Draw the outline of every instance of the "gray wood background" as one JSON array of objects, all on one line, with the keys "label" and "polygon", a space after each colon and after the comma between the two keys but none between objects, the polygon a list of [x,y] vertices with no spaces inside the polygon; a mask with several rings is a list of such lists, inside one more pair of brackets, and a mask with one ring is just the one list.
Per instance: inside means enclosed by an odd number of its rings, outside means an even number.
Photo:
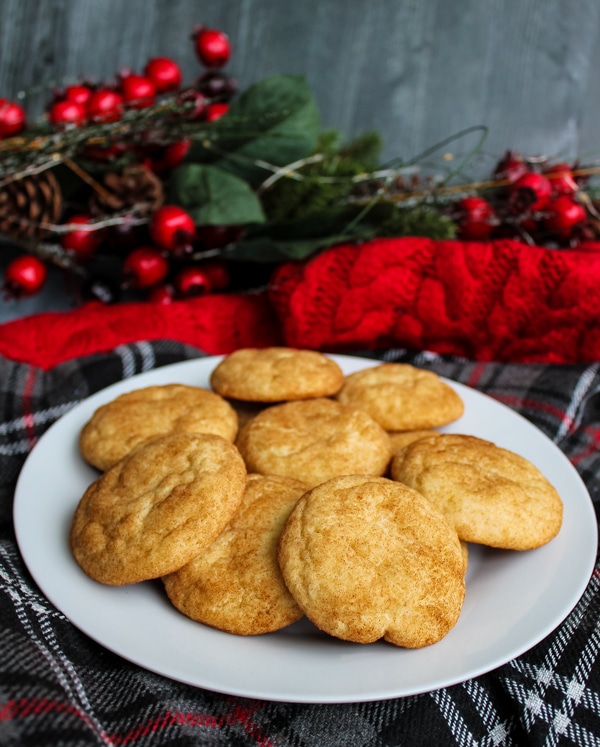
[{"label": "gray wood background", "polygon": [[[543,153],[562,158],[600,159],[600,1],[591,0],[0,0],[0,97],[12,98],[26,90],[25,104],[32,116],[39,114],[49,98],[49,89],[82,76],[110,80],[122,66],[141,70],[149,56],[170,55],[182,66],[186,83],[191,83],[203,70],[195,57],[190,35],[195,24],[202,23],[228,32],[234,52],[226,70],[244,87],[271,74],[284,72],[305,74],[321,110],[322,126],[338,128],[349,138],[367,130],[378,130],[384,142],[384,159],[400,158],[406,162],[462,129],[484,124],[489,131],[482,150],[465,176],[484,176],[507,147],[530,155]],[[431,158],[442,163],[441,154],[451,151],[457,159],[475,145],[478,137],[471,135],[443,146]]]},{"label": "gray wood background", "polygon": [[[600,148],[600,2],[593,0],[0,0],[0,96],[14,97],[21,90],[29,92],[26,102],[32,114],[38,113],[48,99],[48,87],[83,75],[110,80],[123,65],[140,70],[150,56],[170,55],[180,63],[189,84],[201,73],[189,35],[198,22],[224,30],[230,35],[234,54],[227,69],[243,87],[272,73],[285,72],[305,74],[320,106],[323,125],[338,128],[349,137],[371,128],[380,132],[385,143],[385,158],[410,159],[455,132],[479,124],[490,128],[484,150],[495,157],[509,146],[528,153],[575,156]],[[468,150],[476,141],[465,139],[449,147],[456,152]]]}]

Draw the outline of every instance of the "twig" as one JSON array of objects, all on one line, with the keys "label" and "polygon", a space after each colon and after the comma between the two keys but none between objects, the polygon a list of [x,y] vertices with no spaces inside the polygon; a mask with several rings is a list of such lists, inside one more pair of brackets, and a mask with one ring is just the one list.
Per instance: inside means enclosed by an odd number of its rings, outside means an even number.
[{"label": "twig", "polygon": [[58,234],[68,233],[75,230],[80,231],[94,231],[117,225],[126,225],[136,226],[143,225],[149,222],[149,217],[134,217],[134,212],[144,208],[144,205],[140,203],[133,210],[133,212],[123,211],[112,215],[111,217],[98,220],[90,220],[87,224],[73,223],[58,224],[48,223],[39,223],[40,228]]},{"label": "twig", "polygon": [[69,169],[78,176],[105,200],[111,200],[114,196],[111,192],[93,178],[83,169],[69,158],[67,156],[61,160]]},{"label": "twig", "polygon": [[315,154],[315,155],[298,160],[283,167],[278,167],[263,161],[256,161],[255,163],[263,168],[271,170],[275,172],[269,177],[258,187],[257,192],[260,195],[269,188],[277,181],[283,177],[292,178],[301,181],[304,177],[296,171],[306,165],[314,163],[321,162],[324,158],[324,154]]}]

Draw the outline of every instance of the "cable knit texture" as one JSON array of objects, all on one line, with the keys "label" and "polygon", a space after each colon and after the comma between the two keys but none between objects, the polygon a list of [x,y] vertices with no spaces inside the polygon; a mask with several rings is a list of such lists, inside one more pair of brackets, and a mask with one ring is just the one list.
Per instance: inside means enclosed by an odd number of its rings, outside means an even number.
[{"label": "cable knit texture", "polygon": [[138,302],[109,307],[94,302],[70,312],[45,313],[0,325],[0,355],[47,369],[67,359],[110,350],[119,345],[142,340],[171,339],[198,347],[210,354],[224,354],[241,347],[285,344],[292,346],[334,351],[396,347],[411,350],[428,350],[483,361],[576,363],[600,360],[600,249],[590,245],[589,251],[551,250],[511,241],[479,242],[437,241],[421,238],[377,239],[362,245],[339,245],[303,263],[285,263],[274,271],[269,293],[212,295],[164,306]]},{"label": "cable knit texture", "polygon": [[338,350],[361,347],[380,348],[392,346],[454,354],[474,359],[522,362],[580,362],[600,359],[600,252],[558,251],[525,245],[515,241],[477,242],[437,241],[420,238],[376,240],[360,246],[340,245],[303,264],[284,264],[274,273],[271,296],[287,345]]}]

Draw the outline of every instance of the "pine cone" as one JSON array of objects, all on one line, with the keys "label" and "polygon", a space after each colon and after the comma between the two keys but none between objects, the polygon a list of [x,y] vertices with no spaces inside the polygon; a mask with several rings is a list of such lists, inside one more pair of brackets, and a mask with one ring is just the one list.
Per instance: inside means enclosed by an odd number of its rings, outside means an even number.
[{"label": "pine cone", "polygon": [[162,182],[154,173],[144,166],[136,165],[125,166],[121,172],[110,172],[104,176],[103,182],[106,192],[96,192],[90,200],[90,208],[94,214],[103,214],[121,211],[136,207],[138,215],[150,215],[164,203],[164,194]]},{"label": "pine cone", "polygon": [[55,176],[47,170],[38,174],[24,177],[10,182],[0,191],[0,232],[14,239],[26,239],[41,240],[47,236],[50,231],[45,225],[58,223],[62,212],[63,202],[60,188]]}]

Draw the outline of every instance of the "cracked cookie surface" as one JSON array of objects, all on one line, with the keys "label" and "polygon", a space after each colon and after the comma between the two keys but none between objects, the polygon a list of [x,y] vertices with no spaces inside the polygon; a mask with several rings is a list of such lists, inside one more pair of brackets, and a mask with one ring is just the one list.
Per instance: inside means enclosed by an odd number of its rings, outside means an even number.
[{"label": "cracked cookie surface", "polygon": [[103,471],[109,468],[135,448],[160,436],[175,432],[213,433],[233,442],[237,434],[238,426],[237,415],[231,406],[221,397],[213,392],[203,388],[179,384],[167,384],[138,389],[121,395],[97,409],[82,429],[79,441],[80,452],[89,464]]},{"label": "cracked cookie surface", "polygon": [[303,614],[286,587],[277,563],[277,544],[284,525],[294,505],[307,489],[306,485],[290,478],[252,474],[247,477],[246,489],[240,506],[227,527],[209,548],[176,572],[163,579],[168,596],[176,608],[192,619],[231,633],[241,635],[256,635],[276,631],[298,620]]},{"label": "cracked cookie surface", "polygon": [[249,472],[282,475],[301,480],[311,487],[330,478],[343,474],[364,474],[383,475],[391,459],[391,448],[389,436],[367,413],[344,405],[332,399],[317,398],[272,406],[256,415],[240,432],[236,443],[246,463]]},{"label": "cracked cookie surface", "polygon": [[165,436],[137,449],[103,474],[88,487],[75,510],[70,531],[70,545],[77,562],[91,578],[108,585],[124,585],[162,576],[177,570],[208,547],[226,526],[240,503],[245,487],[246,469],[238,450],[227,440],[215,435],[182,433]]},{"label": "cracked cookie surface", "polygon": [[529,461],[516,453],[474,436],[458,434],[439,434],[435,437],[421,439],[408,446],[393,458],[390,469],[393,478],[416,489],[438,506],[456,528],[460,538],[466,541],[504,549],[521,550],[533,549],[549,542],[561,529],[563,508],[562,502],[556,490],[542,473]]},{"label": "cracked cookie surface", "polygon": [[416,648],[432,644],[444,637],[458,620],[465,595],[465,560],[456,531],[437,509],[424,497],[412,489],[388,479],[353,475],[336,478],[317,486],[302,497],[292,511],[280,539],[278,558],[284,579],[294,598],[310,620],[324,632],[339,638],[360,643],[370,643],[382,638],[397,646]]},{"label": "cracked cookie surface", "polygon": [[210,379],[212,388],[224,397],[241,400],[259,402],[277,402],[335,395],[342,387],[344,380],[343,372],[334,360],[317,351],[278,347],[261,349],[247,348],[233,352],[221,361],[214,370]]},{"label": "cracked cookie surface", "polygon": [[344,385],[337,397],[339,402],[366,410],[386,431],[404,431],[436,428],[454,421],[461,417],[464,411],[464,404],[457,392],[434,372],[423,370],[408,364],[388,363],[354,372],[346,376]]}]

